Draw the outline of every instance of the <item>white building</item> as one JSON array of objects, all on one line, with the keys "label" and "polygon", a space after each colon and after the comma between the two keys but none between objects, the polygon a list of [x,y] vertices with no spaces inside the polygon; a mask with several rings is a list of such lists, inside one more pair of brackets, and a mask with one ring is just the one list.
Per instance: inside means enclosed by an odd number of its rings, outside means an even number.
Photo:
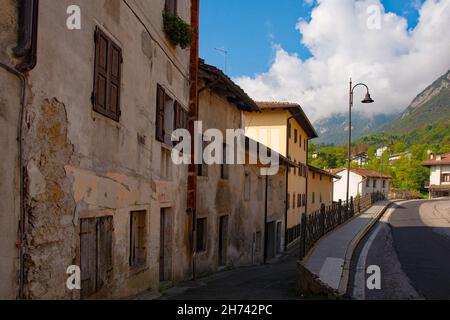
[{"label": "white building", "polygon": [[367,165],[369,161],[369,159],[368,154],[364,152],[356,155],[352,158],[352,162],[357,164],[361,167]]},{"label": "white building", "polygon": [[[355,197],[358,195],[363,196],[377,191],[386,194],[388,194],[392,177],[373,170],[357,168],[352,168],[350,174],[349,197]],[[339,180],[335,179],[333,185],[333,201],[346,200],[347,176],[347,169],[336,169],[331,172],[342,178]]]},{"label": "white building", "polygon": [[445,197],[450,196],[450,152],[445,155],[438,155],[430,154],[430,159],[422,163],[422,165],[430,168],[430,182],[429,184],[430,198]]},{"label": "white building", "polygon": [[385,147],[378,148],[376,151],[376,157],[381,158],[385,152],[389,150],[389,147],[385,146]]}]

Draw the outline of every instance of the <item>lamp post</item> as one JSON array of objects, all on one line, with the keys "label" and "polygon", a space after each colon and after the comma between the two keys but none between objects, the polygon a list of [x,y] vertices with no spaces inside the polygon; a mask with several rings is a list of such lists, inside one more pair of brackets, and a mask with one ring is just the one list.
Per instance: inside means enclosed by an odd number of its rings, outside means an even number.
[{"label": "lamp post", "polygon": [[353,98],[354,90],[359,86],[364,86],[366,89],[366,95],[364,99],[360,102],[367,104],[372,103],[375,101],[371,98],[368,86],[363,83],[359,83],[353,86],[352,79],[350,79],[349,105],[349,125],[348,132],[349,130],[348,149],[348,153],[347,176],[347,181],[346,198],[346,202],[348,206],[349,200],[349,189],[351,161],[351,142],[352,122],[352,118],[351,113],[353,106]]}]

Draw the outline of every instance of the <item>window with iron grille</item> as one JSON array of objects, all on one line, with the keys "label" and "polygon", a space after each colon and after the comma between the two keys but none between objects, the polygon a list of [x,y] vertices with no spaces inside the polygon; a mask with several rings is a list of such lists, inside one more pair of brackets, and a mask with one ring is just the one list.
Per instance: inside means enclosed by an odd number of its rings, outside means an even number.
[{"label": "window with iron grille", "polygon": [[93,110],[118,122],[121,114],[120,107],[121,75],[122,59],[122,49],[113,41],[97,26],[95,33],[95,48],[94,71],[94,87],[92,95]]}]

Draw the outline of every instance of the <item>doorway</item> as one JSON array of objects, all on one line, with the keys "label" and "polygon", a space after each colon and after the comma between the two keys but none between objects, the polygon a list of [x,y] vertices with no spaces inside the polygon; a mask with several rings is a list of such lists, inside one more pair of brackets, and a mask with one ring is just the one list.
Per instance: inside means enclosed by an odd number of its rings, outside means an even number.
[{"label": "doorway", "polygon": [[269,222],[266,227],[267,236],[266,237],[267,244],[266,246],[267,250],[266,257],[269,260],[274,258],[275,256],[275,239],[276,241],[275,232],[275,222]]},{"label": "doorway", "polygon": [[220,216],[219,229],[219,267],[226,266],[227,260],[228,235],[228,220],[229,216],[222,216],[221,218]]}]

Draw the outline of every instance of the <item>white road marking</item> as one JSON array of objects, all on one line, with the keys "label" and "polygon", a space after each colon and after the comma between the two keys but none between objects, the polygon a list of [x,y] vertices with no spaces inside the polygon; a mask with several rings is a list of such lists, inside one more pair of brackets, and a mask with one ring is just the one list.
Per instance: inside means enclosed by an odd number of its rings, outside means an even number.
[{"label": "white road marking", "polygon": [[372,244],[381,229],[382,225],[379,223],[373,233],[367,241],[364,246],[359,257],[356,269],[354,281],[353,298],[357,300],[365,300],[366,278],[366,267],[367,257]]}]

